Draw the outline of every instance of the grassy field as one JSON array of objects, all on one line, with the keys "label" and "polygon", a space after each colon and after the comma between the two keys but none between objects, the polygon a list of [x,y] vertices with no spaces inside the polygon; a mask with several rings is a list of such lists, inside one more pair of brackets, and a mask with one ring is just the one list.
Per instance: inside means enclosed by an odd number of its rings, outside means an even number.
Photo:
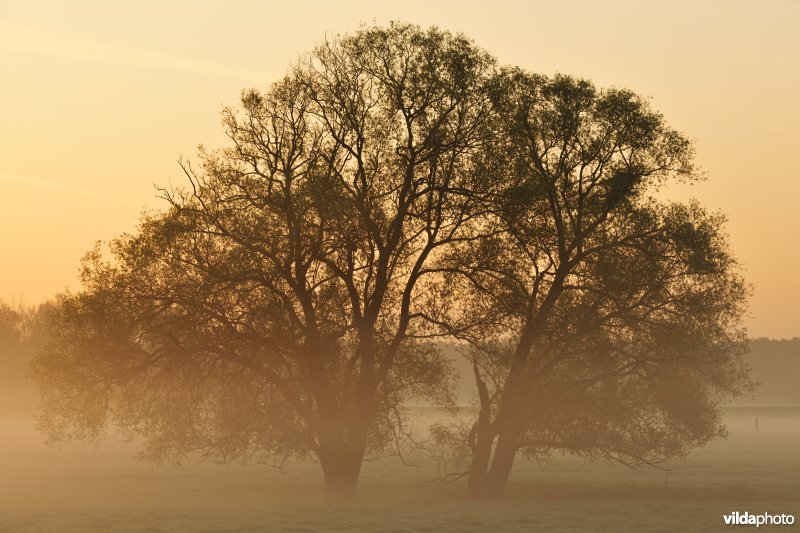
[{"label": "grassy field", "polygon": [[[636,470],[560,457],[544,465],[519,462],[503,501],[482,503],[464,501],[464,484],[436,485],[436,467],[421,460],[416,466],[406,467],[395,461],[366,463],[360,487],[361,502],[354,506],[325,505],[319,469],[315,464],[294,464],[284,473],[264,466],[204,465],[159,468],[131,459],[137,447],[121,442],[105,442],[97,448],[74,443],[59,449],[45,447],[29,418],[0,418],[0,531],[417,531],[725,531],[722,516],[735,510],[753,513],[790,513],[800,519],[800,409],[729,409],[726,418],[732,437],[714,444],[675,464],[667,479],[662,471],[647,469]],[[774,527],[793,531],[797,526]],[[758,432],[753,421],[759,419]]]}]

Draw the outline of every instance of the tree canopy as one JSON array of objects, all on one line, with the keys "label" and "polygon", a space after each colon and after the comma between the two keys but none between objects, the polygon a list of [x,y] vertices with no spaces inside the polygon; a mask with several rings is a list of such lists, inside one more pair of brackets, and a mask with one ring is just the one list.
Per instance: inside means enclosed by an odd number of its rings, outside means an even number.
[{"label": "tree canopy", "polygon": [[451,406],[452,371],[436,340],[458,340],[474,363],[481,411],[463,436],[471,456],[470,489],[476,498],[499,495],[517,452],[538,456],[556,448],[623,461],[656,463],[720,435],[718,399],[747,387],[736,361],[744,338],[739,326],[746,291],[722,231],[723,219],[694,204],[668,204],[651,196],[661,182],[693,178],[691,143],[634,93],[620,89],[598,91],[590,82],[561,75],[548,77],[497,67],[493,58],[462,35],[394,23],[388,27],[371,27],[323,42],[266,91],[243,91],[241,105],[222,112],[228,147],[200,151],[195,162],[181,161],[188,186],[160,191],[169,208],[145,217],[137,230],[89,253],[83,263],[81,292],[60,296],[53,343],[37,358],[34,371],[46,395],[41,425],[51,438],[101,438],[109,423],[145,438],[145,456],[178,462],[192,453],[220,461],[239,459],[280,463],[290,457],[317,457],[322,467],[330,499],[352,499],[363,458],[397,451],[407,436],[405,403],[413,397]]}]

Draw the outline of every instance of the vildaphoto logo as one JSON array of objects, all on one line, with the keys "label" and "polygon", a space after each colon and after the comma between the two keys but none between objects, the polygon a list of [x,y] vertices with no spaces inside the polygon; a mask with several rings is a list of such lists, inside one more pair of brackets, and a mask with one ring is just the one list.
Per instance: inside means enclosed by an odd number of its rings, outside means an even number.
[{"label": "vildaphoto logo", "polygon": [[794,515],[788,514],[780,514],[772,515],[766,512],[759,514],[753,514],[746,512],[741,513],[737,511],[722,516],[726,525],[754,525],[759,528],[762,525],[793,525],[795,521]]}]

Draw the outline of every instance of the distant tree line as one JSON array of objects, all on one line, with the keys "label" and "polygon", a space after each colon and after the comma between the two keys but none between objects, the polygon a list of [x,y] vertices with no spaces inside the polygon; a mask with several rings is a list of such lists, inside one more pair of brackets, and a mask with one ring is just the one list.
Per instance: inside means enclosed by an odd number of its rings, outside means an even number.
[{"label": "distant tree line", "polygon": [[[29,415],[34,414],[40,397],[35,383],[30,376],[30,365],[36,353],[43,348],[48,338],[49,318],[47,313],[53,311],[52,303],[34,307],[13,305],[0,301],[0,414]],[[757,386],[752,396],[740,397],[736,405],[759,406],[800,406],[800,389],[796,385],[800,370],[800,338],[784,339],[763,338],[750,339],[747,352],[743,353],[743,362],[751,371],[751,376]],[[454,382],[454,401],[457,406],[467,407],[478,393],[472,375],[473,369],[470,361],[462,356],[456,346],[444,343],[440,348],[443,355],[451,361],[457,378]]]},{"label": "distant tree line", "polygon": [[[47,341],[48,318],[39,314],[50,308],[49,304],[36,308],[16,306],[0,301],[0,376],[0,413],[8,413],[29,415],[34,413],[39,398],[35,382],[29,377],[31,360]],[[751,378],[758,384],[752,396],[745,396],[739,399],[740,405],[769,406],[800,406],[800,390],[796,386],[796,376],[800,375],[800,338],[784,339],[762,338],[749,340],[747,352],[743,354],[743,363],[752,370]],[[452,362],[457,378],[454,382],[454,401],[457,406],[468,406],[477,393],[472,376],[471,362],[461,356],[456,346],[443,343],[441,350]],[[39,315],[35,320],[38,328],[32,332],[24,327],[25,317],[32,314]]]},{"label": "distant tree line", "polygon": [[[50,303],[34,308],[0,302],[0,414],[29,415],[35,412],[39,398],[35,383],[30,377],[30,364],[36,353],[46,344],[48,323],[47,312],[52,310]],[[797,378],[800,374],[800,338],[784,339],[773,339],[761,337],[749,341],[747,350],[742,357],[743,362],[752,370],[751,378],[758,384],[753,395],[740,398],[737,404],[769,407],[800,406],[800,390],[797,386]],[[457,406],[468,406],[477,393],[472,377],[472,363],[461,356],[456,346],[443,344],[440,351],[452,361],[457,378],[454,382],[454,401]],[[36,324],[32,330],[30,324]]]},{"label": "distant tree line", "polygon": [[770,406],[800,406],[800,388],[797,383],[800,376],[800,338],[796,337],[791,339],[777,339],[759,338],[750,341],[749,350],[744,356],[744,361],[752,369],[751,377],[758,385],[754,396],[741,398],[741,405]]},{"label": "distant tree line", "polygon": [[36,353],[42,349],[48,338],[49,320],[47,313],[52,307],[48,304],[36,307],[30,307],[19,304],[13,305],[0,300],[0,415],[31,415],[40,401],[37,388],[30,378],[30,365]]}]

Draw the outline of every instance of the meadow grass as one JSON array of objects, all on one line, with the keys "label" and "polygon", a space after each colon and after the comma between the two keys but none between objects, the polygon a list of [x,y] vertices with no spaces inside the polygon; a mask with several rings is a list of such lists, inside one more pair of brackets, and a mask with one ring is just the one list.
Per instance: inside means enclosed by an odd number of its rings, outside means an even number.
[{"label": "meadow grass", "polygon": [[168,531],[343,531],[723,531],[731,527],[723,524],[722,515],[735,511],[790,513],[800,518],[800,409],[735,409],[725,415],[731,435],[673,464],[670,474],[650,468],[631,470],[622,466],[558,456],[544,464],[518,461],[503,500],[494,502],[466,502],[464,481],[443,485],[434,482],[438,472],[433,462],[420,458],[411,467],[394,460],[365,463],[360,485],[360,502],[355,505],[325,505],[320,470],[315,463],[293,463],[282,473],[267,466],[203,464],[179,468],[159,467],[132,459],[137,445],[113,440],[97,447],[76,443],[57,448],[45,447],[30,418],[0,418],[0,531]]}]

